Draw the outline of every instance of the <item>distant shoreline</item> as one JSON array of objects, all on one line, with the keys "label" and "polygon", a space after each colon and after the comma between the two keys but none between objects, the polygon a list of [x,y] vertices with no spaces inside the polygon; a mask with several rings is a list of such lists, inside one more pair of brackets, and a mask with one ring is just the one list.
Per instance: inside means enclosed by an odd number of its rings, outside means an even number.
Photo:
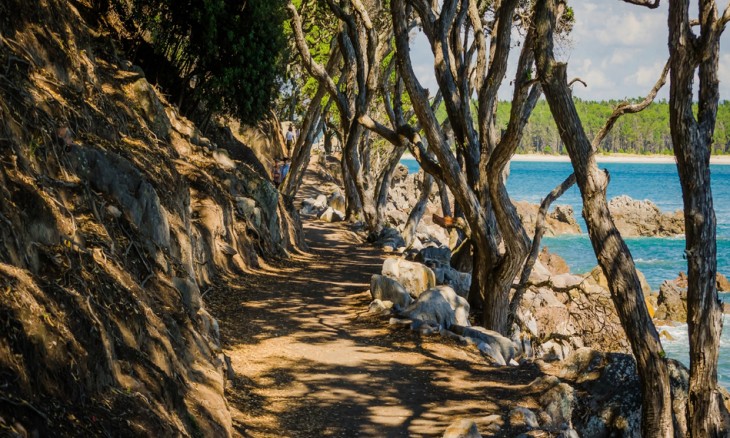
[{"label": "distant shoreline", "polygon": [[[642,164],[675,164],[675,157],[672,155],[650,155],[628,154],[599,154],[596,156],[598,163],[619,163]],[[515,154],[511,161],[520,162],[569,162],[569,156],[565,155],[525,154]],[[711,157],[711,164],[718,165],[730,165],[730,155],[716,155]],[[413,159],[413,156],[409,153],[405,153],[402,158]]]},{"label": "distant shoreline", "polygon": [[[650,155],[628,154],[597,154],[596,158],[599,163],[614,163],[661,164],[675,164],[675,157],[672,155]],[[525,154],[515,154],[511,161],[536,162],[569,162],[569,156],[565,155]],[[711,156],[711,164],[724,165],[730,165],[730,156],[726,155]]]}]

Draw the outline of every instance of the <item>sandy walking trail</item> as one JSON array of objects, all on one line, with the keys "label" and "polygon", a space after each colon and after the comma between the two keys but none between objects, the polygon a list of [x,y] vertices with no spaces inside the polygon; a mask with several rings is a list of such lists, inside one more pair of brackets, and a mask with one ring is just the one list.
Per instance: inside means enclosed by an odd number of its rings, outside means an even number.
[{"label": "sandy walking trail", "polygon": [[365,244],[343,224],[329,224],[317,221],[305,221],[305,232],[311,255],[297,257],[242,279],[240,288],[211,297],[209,305],[220,322],[225,352],[231,359],[236,376],[227,389],[227,396],[233,413],[235,430],[243,437],[318,437],[322,436],[373,437],[441,436],[450,423],[459,418],[474,418],[484,436],[490,436],[495,424],[503,425],[496,436],[508,435],[508,428],[503,421],[510,409],[518,405],[532,407],[529,383],[541,374],[534,366],[497,368],[488,366],[475,348],[458,345],[437,335],[423,336],[406,328],[387,325],[388,317],[367,315],[370,275],[379,273],[384,255],[374,248]]}]

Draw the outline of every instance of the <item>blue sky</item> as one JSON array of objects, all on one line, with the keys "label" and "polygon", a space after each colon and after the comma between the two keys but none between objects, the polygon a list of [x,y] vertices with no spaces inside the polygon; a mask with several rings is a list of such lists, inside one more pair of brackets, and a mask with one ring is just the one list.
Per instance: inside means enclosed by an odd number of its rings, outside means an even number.
[{"label": "blue sky", "polygon": [[[667,39],[667,0],[662,1],[658,9],[651,10],[615,0],[580,0],[571,2],[576,20],[570,41],[561,47],[557,54],[560,59],[568,62],[569,77],[579,77],[588,83],[588,88],[576,83],[574,87],[574,95],[583,99],[596,100],[618,99],[643,96],[650,90],[658,78],[668,56]],[[433,78],[433,59],[424,36],[419,36],[414,43],[412,54],[415,69],[424,86],[434,93],[437,87]],[[730,29],[727,29],[721,40],[721,53],[719,70],[721,99],[730,99]],[[504,85],[499,95],[505,99],[511,97],[511,89]],[[668,98],[668,83],[661,91],[658,98]],[[512,69],[505,80],[506,85],[514,73]],[[513,52],[511,65],[516,62],[517,55]],[[727,2],[720,2],[719,8],[724,8]]]}]

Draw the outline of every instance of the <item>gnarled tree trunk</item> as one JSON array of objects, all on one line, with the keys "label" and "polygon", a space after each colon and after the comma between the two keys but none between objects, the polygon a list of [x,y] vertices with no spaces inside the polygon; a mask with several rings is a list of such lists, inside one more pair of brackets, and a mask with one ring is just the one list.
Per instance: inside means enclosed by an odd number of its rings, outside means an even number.
[{"label": "gnarled tree trunk", "polygon": [[[669,5],[670,89],[670,130],[683,194],[686,244],[685,254],[688,266],[687,319],[690,342],[690,378],[688,418],[689,437],[711,437],[728,436],[721,429],[720,407],[723,402],[718,391],[717,376],[720,337],[722,329],[722,312],[716,287],[716,220],[710,183],[710,155],[719,99],[718,82],[719,38],[727,20],[726,13],[719,21],[715,1],[699,0],[701,37],[694,36],[690,25],[688,0],[672,0]],[[699,97],[697,119],[693,112],[693,80],[699,68]]]},{"label": "gnarled tree trunk", "polygon": [[609,180],[608,174],[597,167],[594,152],[580,122],[567,81],[566,64],[556,62],[553,55],[553,32],[559,10],[555,0],[538,0],[536,7],[536,27],[538,34],[535,51],[539,79],[562,139],[570,156],[576,178],[583,200],[583,213],[597,260],[608,280],[609,288],[619,317],[637,362],[643,400],[642,419],[642,435],[646,437],[673,437],[672,411],[668,373],[665,357],[657,332],[647,310],[634,262],[610,215],[606,199],[606,191]]}]

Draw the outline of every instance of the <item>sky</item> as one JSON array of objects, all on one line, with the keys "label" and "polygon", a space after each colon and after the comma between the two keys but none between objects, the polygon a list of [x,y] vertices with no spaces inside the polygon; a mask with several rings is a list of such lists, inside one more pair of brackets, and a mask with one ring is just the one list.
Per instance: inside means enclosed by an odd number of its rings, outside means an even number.
[{"label": "sky", "polygon": [[[655,84],[668,57],[667,36],[668,0],[662,0],[659,8],[652,10],[616,0],[580,0],[569,2],[575,11],[575,23],[569,43],[560,47],[556,54],[559,60],[568,62],[568,78],[580,77],[588,84],[587,88],[577,83],[574,87],[574,96],[588,100],[605,100],[645,96]],[[424,85],[433,95],[437,89],[433,73],[433,59],[425,36],[416,36],[412,50],[415,71]],[[720,83],[720,98],[730,100],[730,28],[721,38],[719,71]],[[505,84],[513,77],[517,54],[515,50],[511,55],[512,66],[506,77]],[[504,85],[500,91],[500,98],[507,99],[511,97],[511,87]],[[658,99],[668,98],[668,84],[659,92]],[[726,1],[719,1],[720,14],[726,5]]]}]

